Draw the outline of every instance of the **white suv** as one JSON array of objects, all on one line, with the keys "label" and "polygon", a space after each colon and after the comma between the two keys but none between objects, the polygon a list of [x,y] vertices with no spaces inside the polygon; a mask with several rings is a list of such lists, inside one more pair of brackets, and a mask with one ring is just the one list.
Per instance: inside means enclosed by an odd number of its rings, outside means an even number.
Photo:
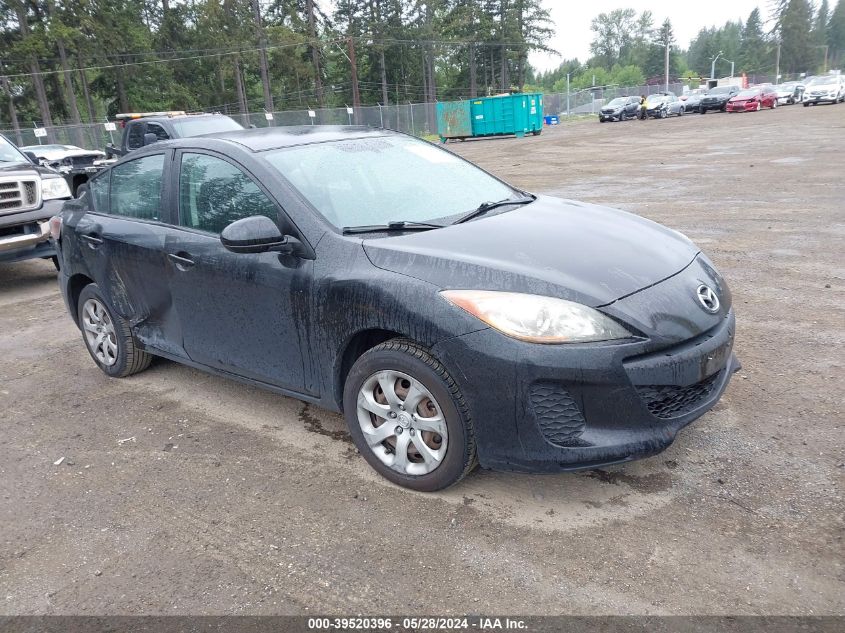
[{"label": "white suv", "polygon": [[841,75],[827,75],[812,78],[807,84],[803,97],[803,105],[806,107],[810,105],[825,102],[834,104],[845,101],[845,76]]}]

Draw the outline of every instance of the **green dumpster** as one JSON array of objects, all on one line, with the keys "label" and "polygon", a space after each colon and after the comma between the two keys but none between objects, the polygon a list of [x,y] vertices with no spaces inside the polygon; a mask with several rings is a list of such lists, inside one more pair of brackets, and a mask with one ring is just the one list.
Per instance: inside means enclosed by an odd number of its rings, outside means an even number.
[{"label": "green dumpster", "polygon": [[487,136],[514,135],[521,137],[528,133],[536,135],[541,134],[543,123],[543,95],[539,93],[523,93],[473,99],[468,102],[441,102],[437,104],[437,114],[438,132],[443,142],[451,138],[483,137]]},{"label": "green dumpster", "polygon": [[459,101],[457,102],[438,102],[436,106],[437,128],[442,141],[444,142],[450,138],[464,138],[472,136],[472,130],[470,112],[470,101]]}]

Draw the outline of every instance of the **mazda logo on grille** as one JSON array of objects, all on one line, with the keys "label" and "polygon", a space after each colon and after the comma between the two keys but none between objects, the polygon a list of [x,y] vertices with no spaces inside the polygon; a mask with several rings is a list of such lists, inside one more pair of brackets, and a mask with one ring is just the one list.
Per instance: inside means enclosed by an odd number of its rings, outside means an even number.
[{"label": "mazda logo on grille", "polygon": [[706,311],[710,313],[717,313],[720,307],[720,301],[715,291],[706,285],[702,284],[697,289],[697,297],[700,304],[704,309]]}]

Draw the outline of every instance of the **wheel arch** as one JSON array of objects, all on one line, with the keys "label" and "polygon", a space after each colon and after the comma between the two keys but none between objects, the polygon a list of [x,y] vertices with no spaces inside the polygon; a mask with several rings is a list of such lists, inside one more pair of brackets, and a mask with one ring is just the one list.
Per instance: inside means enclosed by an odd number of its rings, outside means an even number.
[{"label": "wheel arch", "polygon": [[364,353],[378,345],[394,338],[409,338],[408,336],[395,330],[380,328],[368,328],[357,332],[348,340],[342,351],[338,356],[334,374],[335,378],[332,391],[332,396],[340,411],[343,407],[343,394],[345,381],[353,365]]},{"label": "wheel arch", "polygon": [[81,292],[87,286],[95,282],[86,275],[78,272],[70,277],[67,284],[67,294],[70,311],[72,317],[77,326],[79,326],[78,315],[78,303]]}]

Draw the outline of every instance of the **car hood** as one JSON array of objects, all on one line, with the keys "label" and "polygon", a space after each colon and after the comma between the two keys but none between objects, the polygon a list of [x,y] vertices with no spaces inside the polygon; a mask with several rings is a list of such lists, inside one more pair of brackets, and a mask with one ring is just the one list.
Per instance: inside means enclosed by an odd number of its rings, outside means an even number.
[{"label": "car hood", "polygon": [[391,237],[364,240],[363,247],[371,262],[377,267],[426,281],[442,288],[464,288],[514,291],[555,296],[595,307],[607,304],[664,280],[688,266],[699,251],[695,245],[679,233],[633,214],[600,206],[539,195],[534,203],[446,228]]},{"label": "car hood", "polygon": [[33,153],[40,157],[50,161],[58,161],[66,158],[87,157],[92,156],[97,158],[105,156],[105,153],[97,150],[86,150],[80,149],[78,150],[72,150],[56,151],[58,150],[40,152],[38,151],[33,151]]},{"label": "car hood", "polygon": [[760,95],[756,95],[752,96],[734,96],[728,101],[733,102],[742,102],[754,100],[761,98]]},{"label": "car hood", "polygon": [[816,91],[834,91],[838,90],[839,86],[836,82],[828,84],[815,84],[807,88],[807,90]]},{"label": "car hood", "polygon": [[0,162],[0,176],[22,175],[32,175],[36,173],[42,175],[54,175],[58,172],[54,170],[40,166],[37,166],[27,161],[19,162]]}]

